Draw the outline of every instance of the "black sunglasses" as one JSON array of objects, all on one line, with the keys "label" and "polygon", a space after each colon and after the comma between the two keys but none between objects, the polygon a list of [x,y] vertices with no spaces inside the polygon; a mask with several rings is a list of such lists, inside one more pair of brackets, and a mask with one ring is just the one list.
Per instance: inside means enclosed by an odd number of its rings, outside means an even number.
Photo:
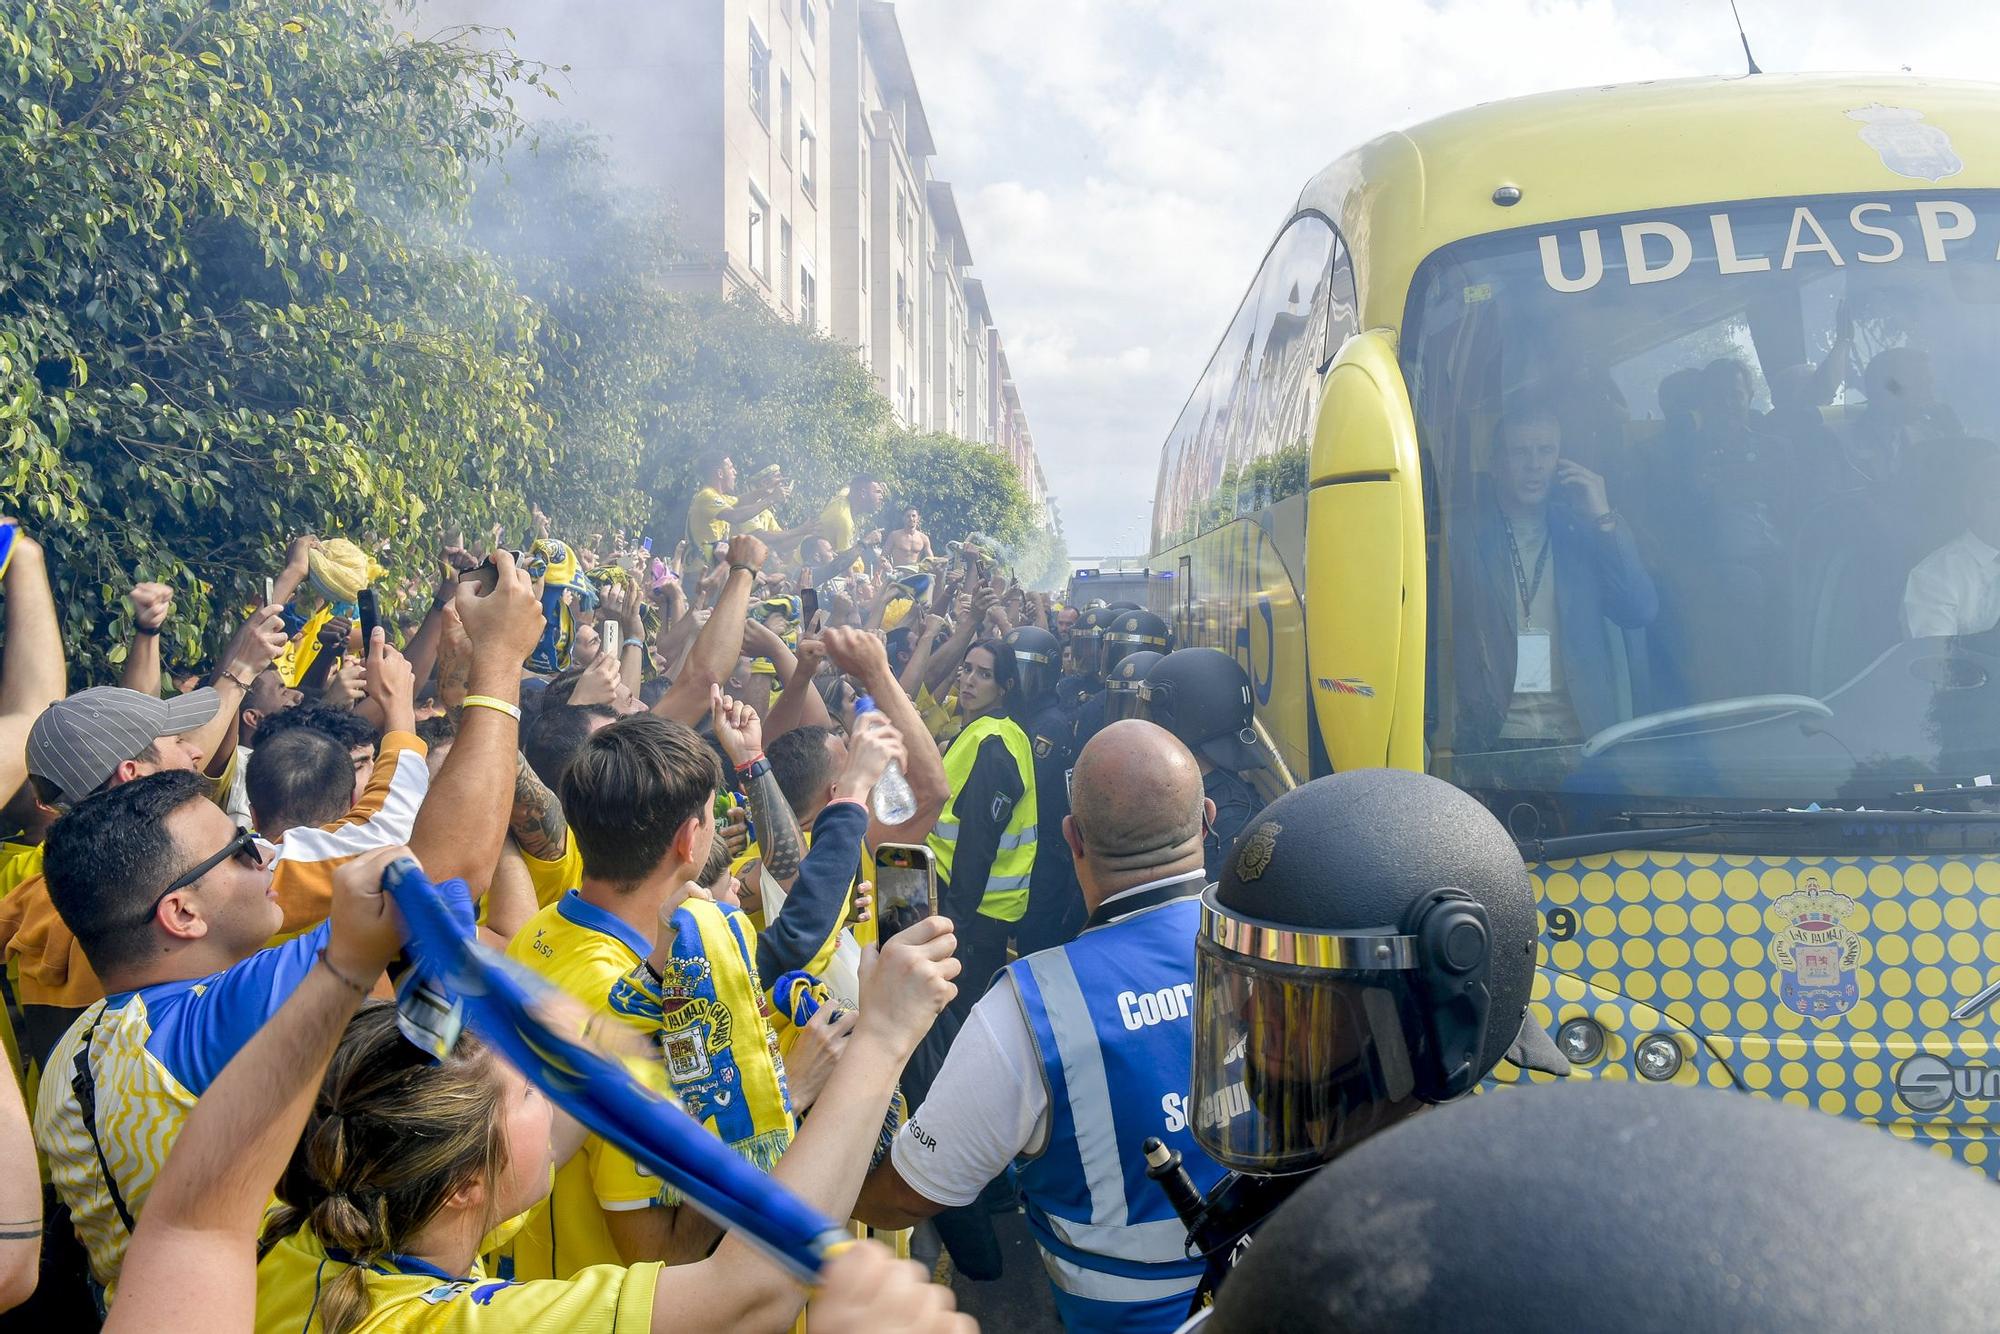
[{"label": "black sunglasses", "polygon": [[177,891],[192,886],[212,870],[227,860],[248,856],[245,865],[253,870],[263,866],[263,854],[257,845],[258,841],[253,831],[244,827],[224,847],[185,872],[161,891],[150,904],[141,921],[151,921],[164,898]]}]

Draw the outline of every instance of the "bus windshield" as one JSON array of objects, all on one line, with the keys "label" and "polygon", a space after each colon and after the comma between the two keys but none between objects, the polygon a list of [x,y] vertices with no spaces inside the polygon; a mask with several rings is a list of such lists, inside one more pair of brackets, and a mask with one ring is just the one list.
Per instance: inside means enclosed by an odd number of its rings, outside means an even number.
[{"label": "bus windshield", "polygon": [[1401,348],[1424,455],[1431,580],[1426,736],[1431,770],[1480,795],[1520,833],[1525,811],[1537,832],[1593,832],[1621,813],[1838,807],[1961,808],[2000,778],[2000,382],[2000,192],[1946,190],[1741,202],[1576,221],[1464,241],[1428,258],[1413,284]]}]

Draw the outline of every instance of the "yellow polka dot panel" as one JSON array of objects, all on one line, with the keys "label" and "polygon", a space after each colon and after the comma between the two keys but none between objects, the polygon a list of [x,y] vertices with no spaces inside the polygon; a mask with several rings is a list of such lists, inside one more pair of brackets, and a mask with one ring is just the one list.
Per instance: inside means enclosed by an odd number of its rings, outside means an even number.
[{"label": "yellow polka dot panel", "polygon": [[[1990,1114],[2000,1103],[2000,862],[1972,858],[1806,857],[1623,852],[1533,866],[1542,935],[1532,1011],[1572,1062],[1573,1076],[1734,1089],[1857,1118],[1986,1172],[2000,1174]],[[1556,1077],[1501,1064],[1489,1083],[1546,1082]]]}]

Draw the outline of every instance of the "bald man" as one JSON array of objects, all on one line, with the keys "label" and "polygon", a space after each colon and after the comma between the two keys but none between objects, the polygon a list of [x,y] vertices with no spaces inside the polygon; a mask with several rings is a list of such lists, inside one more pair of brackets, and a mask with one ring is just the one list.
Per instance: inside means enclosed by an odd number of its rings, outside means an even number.
[{"label": "bald man", "polygon": [[1066,945],[1032,954],[1008,966],[968,1015],[926,1097],[864,1187],[854,1216],[878,1227],[902,1227],[973,1201],[989,1181],[1014,1165],[1025,1213],[1040,1245],[1059,1313],[1071,1331],[1173,1331],[1186,1317],[1203,1268],[1184,1252],[1185,1229],[1159,1186],[1146,1177],[1143,1143],[1152,1136],[1179,1150],[1198,1190],[1206,1193],[1224,1174],[1191,1137],[1190,1088],[1196,932],[1204,874],[1203,829],[1214,813],[1194,757],[1177,738],[1147,721],[1111,723],[1085,746],[1074,770],[1071,813],[1062,824],[1090,915],[1083,933]]}]

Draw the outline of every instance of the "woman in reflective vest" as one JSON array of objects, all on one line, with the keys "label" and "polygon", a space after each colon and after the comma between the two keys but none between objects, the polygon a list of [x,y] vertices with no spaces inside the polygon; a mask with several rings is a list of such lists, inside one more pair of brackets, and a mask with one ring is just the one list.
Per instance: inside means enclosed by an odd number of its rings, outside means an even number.
[{"label": "woman in reflective vest", "polygon": [[[1008,936],[1026,912],[1037,843],[1037,808],[1032,747],[1025,732],[1010,715],[1016,684],[1013,655],[988,639],[970,647],[958,672],[957,707],[966,724],[942,759],[950,796],[927,842],[936,860],[940,911],[956,924],[962,968],[958,996],[948,1011],[960,1021],[1004,962]],[[957,1023],[944,1025],[946,1044]]]}]

